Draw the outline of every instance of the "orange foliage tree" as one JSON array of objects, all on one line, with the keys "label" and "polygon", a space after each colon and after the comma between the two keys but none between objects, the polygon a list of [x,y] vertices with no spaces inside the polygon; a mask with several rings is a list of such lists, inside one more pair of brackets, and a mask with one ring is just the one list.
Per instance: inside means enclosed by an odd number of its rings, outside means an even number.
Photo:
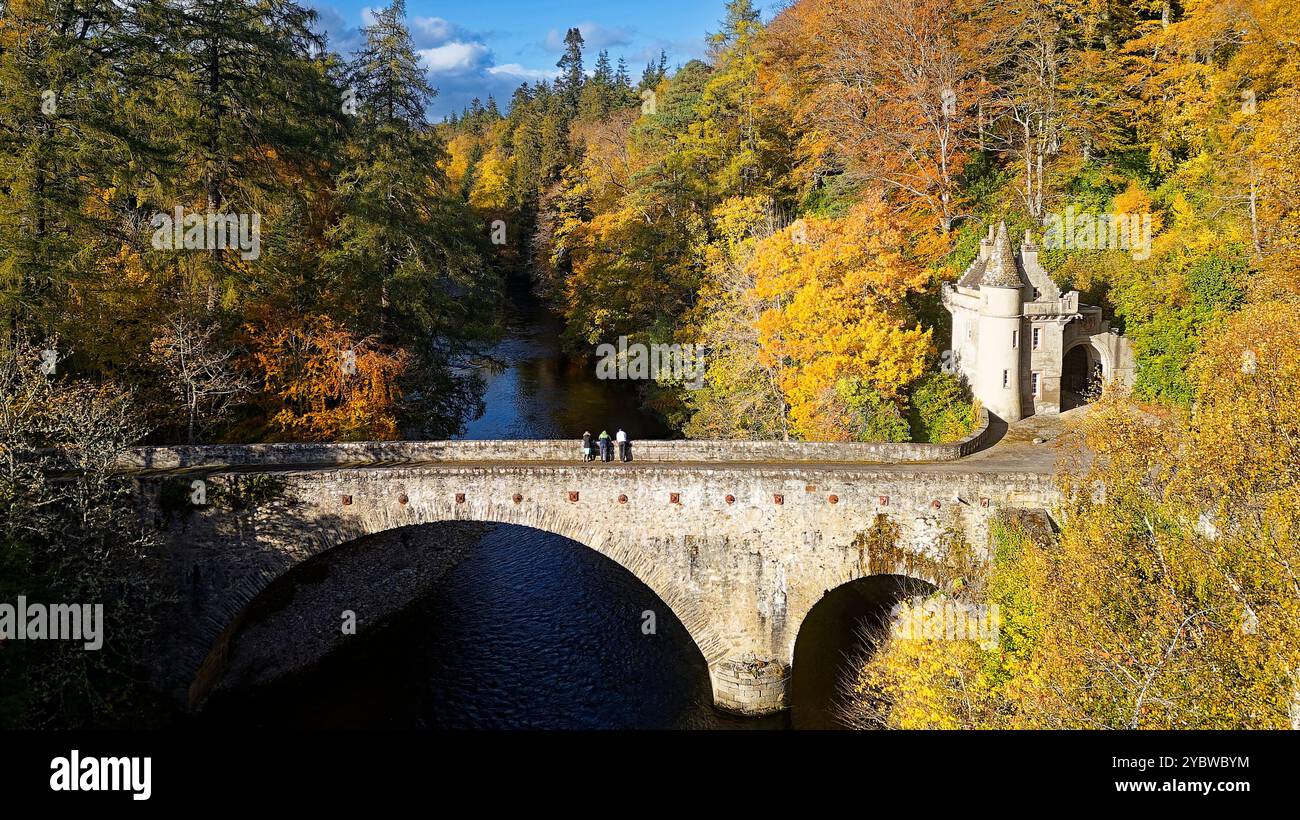
[{"label": "orange foliage tree", "polygon": [[930,219],[945,234],[960,214],[960,175],[969,152],[978,145],[979,113],[993,90],[980,80],[995,62],[994,29],[983,5],[964,6],[941,0],[804,0],[783,13],[771,26],[770,55],[783,63],[768,62],[763,81],[774,90],[773,102],[790,101],[796,120],[811,129],[800,145],[806,159],[831,152],[850,174],[882,187]]},{"label": "orange foliage tree", "polygon": [[397,411],[402,395],[397,383],[411,362],[408,351],[379,343],[374,337],[356,339],[346,328],[324,315],[307,315],[294,319],[277,316],[244,326],[249,353],[242,363],[261,382],[265,413],[271,433],[302,441],[390,440],[398,437]]}]

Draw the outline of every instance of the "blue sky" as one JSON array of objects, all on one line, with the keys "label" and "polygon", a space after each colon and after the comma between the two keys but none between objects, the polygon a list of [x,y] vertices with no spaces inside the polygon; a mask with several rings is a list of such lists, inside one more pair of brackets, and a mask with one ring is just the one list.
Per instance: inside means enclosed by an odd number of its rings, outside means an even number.
[{"label": "blue sky", "polygon": [[[577,25],[586,39],[586,66],[590,70],[600,49],[608,49],[615,66],[620,55],[626,58],[635,82],[647,62],[664,50],[673,66],[704,55],[706,33],[716,30],[724,14],[724,0],[619,0],[613,3],[596,0],[488,0],[445,2],[438,0],[407,0],[407,21],[431,82],[440,92],[430,111],[435,120],[462,109],[472,98],[494,95],[503,108],[519,83],[554,76],[567,28]],[[383,0],[306,0],[320,13],[320,27],[328,34],[332,48],[346,55],[358,42],[368,9],[383,6]],[[766,10],[771,3],[755,3]]]}]

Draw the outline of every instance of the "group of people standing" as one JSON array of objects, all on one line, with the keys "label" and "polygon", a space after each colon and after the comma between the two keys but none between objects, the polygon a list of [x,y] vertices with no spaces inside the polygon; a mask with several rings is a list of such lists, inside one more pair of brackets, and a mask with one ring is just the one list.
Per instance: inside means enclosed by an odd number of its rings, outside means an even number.
[{"label": "group of people standing", "polygon": [[593,461],[598,457],[603,462],[609,462],[613,460],[616,444],[618,457],[621,462],[631,462],[631,444],[624,430],[619,429],[612,440],[607,431],[603,431],[594,441],[591,432],[585,432],[582,439],[582,452],[584,460],[588,462]]}]

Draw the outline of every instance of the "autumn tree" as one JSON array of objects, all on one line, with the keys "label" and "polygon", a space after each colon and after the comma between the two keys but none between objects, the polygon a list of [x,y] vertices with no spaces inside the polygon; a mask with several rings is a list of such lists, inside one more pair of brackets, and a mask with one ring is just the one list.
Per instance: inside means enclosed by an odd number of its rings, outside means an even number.
[{"label": "autumn tree", "polygon": [[941,232],[947,232],[962,212],[960,181],[968,154],[977,146],[978,112],[991,91],[981,80],[995,60],[990,9],[982,4],[955,4],[938,0],[855,0],[833,3],[813,0],[796,5],[784,29],[811,57],[806,61],[815,72],[816,82],[807,106],[812,126],[822,133],[853,175],[887,191],[924,213]]},{"label": "autumn tree", "polygon": [[924,285],[926,274],[900,251],[902,233],[883,201],[860,204],[842,220],[813,218],[797,221],[755,248],[755,295],[772,304],[758,320],[760,361],[769,366],[783,363],[781,389],[789,404],[792,431],[805,440],[842,440],[852,437],[853,424],[846,414],[825,411],[829,395],[834,397],[842,380],[855,380],[852,391],[871,390],[884,400],[900,403],[903,389],[922,374],[931,347],[931,332],[916,324],[904,296]]},{"label": "autumn tree", "polygon": [[295,441],[391,440],[398,437],[401,394],[399,382],[410,364],[411,354],[384,344],[374,336],[357,337],[325,315],[309,315],[286,320],[278,317],[246,327],[248,352],[243,365],[260,386],[259,401],[265,405],[266,431],[278,438]]},{"label": "autumn tree", "polygon": [[759,321],[770,303],[757,296],[754,257],[760,244],[785,227],[788,220],[771,199],[759,197],[730,199],[715,210],[713,217],[717,238],[708,249],[708,266],[698,305],[689,316],[685,335],[691,342],[707,349],[705,377],[702,387],[686,396],[690,418],[684,429],[694,439],[789,439],[790,429],[786,399],[781,389],[784,360],[760,357]]},{"label": "autumn tree", "polygon": [[0,10],[0,144],[0,309],[5,311],[8,331],[55,332],[61,329],[58,308],[72,283],[85,278],[93,269],[95,255],[112,252],[104,237],[113,233],[113,224],[102,215],[83,206],[117,164],[127,164],[144,141],[120,128],[118,108],[132,98],[128,90],[144,66],[153,65],[145,46],[130,35],[135,9],[102,2],[82,3],[54,0],[16,0]]},{"label": "autumn tree", "polygon": [[997,646],[985,649],[963,641],[893,641],[864,664],[853,687],[858,700],[851,712],[878,725],[914,728],[1284,728],[1300,725],[1300,599],[1294,569],[1300,559],[1297,510],[1300,406],[1289,386],[1300,374],[1290,349],[1299,327],[1293,312],[1264,303],[1248,306],[1196,357],[1194,369],[1200,400],[1195,413],[1152,416],[1119,395],[1106,396],[1084,425],[1084,442],[1094,456],[1089,467],[1061,478],[1066,498],[1059,537],[1042,540],[1011,527],[995,531],[993,568],[963,601],[999,604],[1002,617]]}]

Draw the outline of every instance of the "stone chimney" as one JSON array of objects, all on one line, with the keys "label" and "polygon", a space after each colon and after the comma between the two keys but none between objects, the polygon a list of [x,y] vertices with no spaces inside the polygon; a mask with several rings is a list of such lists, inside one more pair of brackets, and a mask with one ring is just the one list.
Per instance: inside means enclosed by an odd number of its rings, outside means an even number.
[{"label": "stone chimney", "polygon": [[1037,255],[1038,249],[1030,229],[1026,229],[1021,249],[1022,266],[1027,270],[1037,270],[1039,265]]},{"label": "stone chimney", "polygon": [[988,260],[993,248],[996,226],[990,224],[988,236],[980,240],[979,259],[983,261]]}]

